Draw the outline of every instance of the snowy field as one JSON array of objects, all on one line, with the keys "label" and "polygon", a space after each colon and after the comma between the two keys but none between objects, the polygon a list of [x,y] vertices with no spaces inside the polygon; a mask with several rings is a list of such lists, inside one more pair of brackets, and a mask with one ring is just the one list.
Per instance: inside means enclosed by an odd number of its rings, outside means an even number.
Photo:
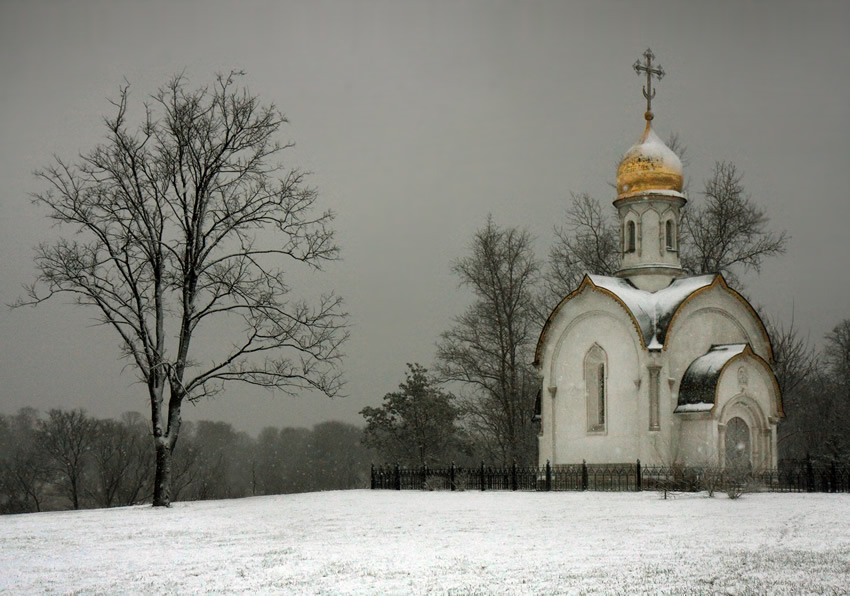
[{"label": "snowy field", "polygon": [[185,593],[406,594],[429,593],[485,594],[626,593],[850,593],[850,495],[746,494],[739,500],[690,494],[663,501],[657,493],[564,493],[344,491],[176,504],[168,511],[144,506],[116,509],[0,516],[0,594],[62,593]]}]

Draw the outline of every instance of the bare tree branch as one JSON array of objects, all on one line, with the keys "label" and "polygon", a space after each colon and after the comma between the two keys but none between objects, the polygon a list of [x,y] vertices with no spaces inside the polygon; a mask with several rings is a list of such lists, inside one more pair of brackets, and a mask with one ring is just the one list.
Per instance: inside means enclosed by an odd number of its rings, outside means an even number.
[{"label": "bare tree branch", "polygon": [[706,181],[703,193],[704,201],[702,205],[689,205],[683,211],[681,231],[682,262],[684,267],[696,274],[722,272],[733,285],[741,285],[739,274],[749,271],[759,272],[764,258],[785,254],[789,237],[785,231],[776,233],[768,229],[768,218],[765,211],[754,204],[744,191],[741,175],[733,163],[726,162],[716,162],[712,177]]}]

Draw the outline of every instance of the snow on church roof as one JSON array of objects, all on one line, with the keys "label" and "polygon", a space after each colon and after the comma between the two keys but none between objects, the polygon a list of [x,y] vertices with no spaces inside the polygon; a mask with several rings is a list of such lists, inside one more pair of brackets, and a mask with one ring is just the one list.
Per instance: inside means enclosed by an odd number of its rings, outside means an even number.
[{"label": "snow on church roof", "polygon": [[676,279],[669,286],[655,292],[650,292],[639,289],[626,279],[606,276],[587,274],[577,289],[572,292],[561,301],[550,314],[541,331],[535,351],[533,364],[537,366],[541,365],[544,346],[551,326],[561,309],[572,299],[582,293],[588,288],[605,293],[617,301],[632,319],[644,348],[651,350],[660,350],[664,349],[670,327],[685,302],[692,296],[711,287],[716,286],[729,293],[746,307],[761,330],[766,346],[766,361],[773,362],[773,354],[768,334],[760,317],[745,298],[727,286],[721,274],[708,274]]},{"label": "snow on church roof", "polygon": [[728,362],[746,350],[748,344],[727,344],[712,346],[708,353],[695,359],[686,370],[681,382],[675,413],[711,410],[715,404],[716,387],[721,373]]},{"label": "snow on church roof", "polygon": [[640,329],[644,343],[649,350],[659,350],[663,347],[671,320],[679,306],[693,293],[712,284],[716,278],[716,274],[710,274],[676,279],[667,287],[655,292],[650,292],[638,289],[627,279],[597,275],[587,275],[595,287],[601,288],[615,295],[631,312]]}]

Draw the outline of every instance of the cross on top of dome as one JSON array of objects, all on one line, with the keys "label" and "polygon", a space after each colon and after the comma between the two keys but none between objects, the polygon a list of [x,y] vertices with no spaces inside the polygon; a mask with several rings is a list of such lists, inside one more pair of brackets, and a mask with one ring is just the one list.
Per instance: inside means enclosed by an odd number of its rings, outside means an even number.
[{"label": "cross on top of dome", "polygon": [[647,81],[643,89],[643,94],[647,101],[647,106],[645,114],[646,120],[653,120],[653,115],[651,109],[651,101],[655,96],[656,92],[652,87],[652,77],[654,76],[660,81],[666,73],[660,65],[653,67],[651,62],[656,58],[649,47],[643,54],[645,61],[643,64],[638,60],[633,64],[633,68],[639,76],[645,72]]}]

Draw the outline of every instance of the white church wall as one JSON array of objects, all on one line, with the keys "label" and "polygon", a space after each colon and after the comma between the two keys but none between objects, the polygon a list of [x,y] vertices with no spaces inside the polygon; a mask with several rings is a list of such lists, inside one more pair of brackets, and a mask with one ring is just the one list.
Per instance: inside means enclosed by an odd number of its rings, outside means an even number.
[{"label": "white church wall", "polygon": [[671,454],[671,460],[678,465],[702,467],[713,467],[718,465],[717,434],[717,427],[710,412],[696,413],[680,414],[680,423],[676,447]]},{"label": "white church wall", "polygon": [[[590,291],[570,301],[560,313],[552,329],[544,360],[544,388],[555,387],[554,396],[546,389],[543,395],[543,433],[540,443],[540,461],[550,460],[554,463],[577,463],[584,459],[591,463],[603,463],[634,460],[638,457],[639,427],[633,423],[640,414],[639,384],[635,382],[640,378],[638,363],[641,357],[639,340],[631,320],[622,308],[606,296]],[[587,403],[587,385],[584,375],[585,356],[595,344],[602,348],[607,358],[605,429],[593,430],[588,428]]]},{"label": "white church wall", "polygon": [[653,262],[660,262],[662,255],[659,249],[658,243],[659,231],[659,214],[655,209],[649,208],[644,211],[641,218],[642,230],[642,244],[643,252],[642,256],[645,261],[650,260]]}]

